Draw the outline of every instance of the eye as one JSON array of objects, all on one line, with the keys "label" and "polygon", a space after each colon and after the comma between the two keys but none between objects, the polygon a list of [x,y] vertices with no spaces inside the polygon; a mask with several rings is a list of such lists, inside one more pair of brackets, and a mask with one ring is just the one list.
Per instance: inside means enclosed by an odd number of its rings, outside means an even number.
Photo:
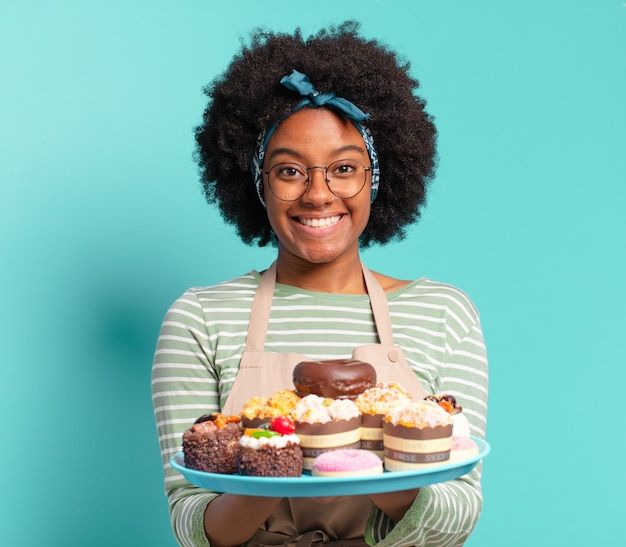
[{"label": "eye", "polygon": [[353,161],[349,160],[340,160],[332,164],[329,169],[330,175],[334,177],[343,178],[352,177],[358,172],[359,166],[358,162]]},{"label": "eye", "polygon": [[306,177],[306,169],[296,164],[280,164],[275,166],[274,166],[272,170],[278,178],[285,180],[297,180]]}]

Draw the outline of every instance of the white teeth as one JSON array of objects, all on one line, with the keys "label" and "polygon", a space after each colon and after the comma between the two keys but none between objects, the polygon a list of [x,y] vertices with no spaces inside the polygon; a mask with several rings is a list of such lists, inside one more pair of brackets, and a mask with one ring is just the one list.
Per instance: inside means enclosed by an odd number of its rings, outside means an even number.
[{"label": "white teeth", "polygon": [[311,219],[305,218],[298,218],[299,222],[309,227],[319,228],[326,227],[336,224],[340,219],[342,215],[332,216],[333,217]]}]

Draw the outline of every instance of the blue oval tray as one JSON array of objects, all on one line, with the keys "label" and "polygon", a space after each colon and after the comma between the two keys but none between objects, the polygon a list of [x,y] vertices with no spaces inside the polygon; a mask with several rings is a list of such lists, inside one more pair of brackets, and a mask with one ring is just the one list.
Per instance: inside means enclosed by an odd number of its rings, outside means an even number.
[{"label": "blue oval tray", "polygon": [[490,451],[490,445],[485,441],[472,436],[479,449],[479,454],[469,459],[413,471],[405,471],[385,472],[379,475],[356,477],[316,477],[306,473],[298,477],[254,477],[203,472],[185,467],[182,450],[173,455],[170,460],[172,467],[180,472],[188,482],[214,492],[223,492],[235,494],[275,497],[323,497],[371,494],[404,490],[426,486],[454,479],[466,474],[472,470],[480,460],[487,456]]}]

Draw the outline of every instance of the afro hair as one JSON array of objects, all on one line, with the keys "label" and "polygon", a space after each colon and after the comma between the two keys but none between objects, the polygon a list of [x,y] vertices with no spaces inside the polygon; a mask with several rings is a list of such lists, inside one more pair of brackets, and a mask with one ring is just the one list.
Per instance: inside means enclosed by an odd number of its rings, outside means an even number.
[{"label": "afro hair", "polygon": [[380,164],[380,187],[366,227],[360,238],[363,247],[404,237],[406,227],[418,219],[436,163],[436,132],[432,118],[425,110],[426,102],[414,94],[420,83],[409,75],[410,64],[378,41],[365,39],[359,35],[359,23],[348,21],[336,27],[332,26],[304,39],[299,28],[292,34],[275,33],[257,29],[223,74],[204,89],[209,101],[195,135],[197,146],[195,157],[199,165],[204,193],[209,203],[217,203],[225,221],[235,226],[240,237],[247,244],[277,244],[265,210],[257,196],[250,167],[257,139],[261,131],[288,115],[301,98],[281,85],[280,79],[295,69],[308,75],[316,88],[323,92],[330,91],[352,102],[371,116],[366,124],[373,136]]}]

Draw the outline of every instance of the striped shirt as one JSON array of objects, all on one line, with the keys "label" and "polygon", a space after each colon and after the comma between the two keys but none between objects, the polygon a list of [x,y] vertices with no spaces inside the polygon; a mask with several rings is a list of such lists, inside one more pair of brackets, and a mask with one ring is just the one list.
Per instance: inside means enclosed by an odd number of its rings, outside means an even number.
[{"label": "striped shirt", "polygon": [[[199,415],[221,409],[236,377],[245,341],[252,300],[261,275],[254,271],[230,281],[209,287],[188,289],[169,309],[162,324],[152,369],[152,396],[165,474],[165,486],[174,533],[182,546],[208,546],[203,527],[203,516],[207,503],[217,495],[191,485],[169,467],[168,459],[180,449],[182,434]],[[427,392],[452,394],[456,397],[471,425],[473,435],[484,438],[486,428],[487,392],[487,358],[477,311],[464,293],[451,286],[421,278],[396,291],[387,294],[395,344],[402,348],[409,364]],[[379,342],[368,295],[319,293],[277,283],[272,304],[265,346],[266,351],[302,353],[313,359],[350,358],[353,347]],[[395,523],[374,506],[368,520],[366,538],[369,544],[381,546],[461,546],[476,523],[482,505],[479,466],[470,473],[456,480],[421,488],[415,501],[402,520]]]}]

